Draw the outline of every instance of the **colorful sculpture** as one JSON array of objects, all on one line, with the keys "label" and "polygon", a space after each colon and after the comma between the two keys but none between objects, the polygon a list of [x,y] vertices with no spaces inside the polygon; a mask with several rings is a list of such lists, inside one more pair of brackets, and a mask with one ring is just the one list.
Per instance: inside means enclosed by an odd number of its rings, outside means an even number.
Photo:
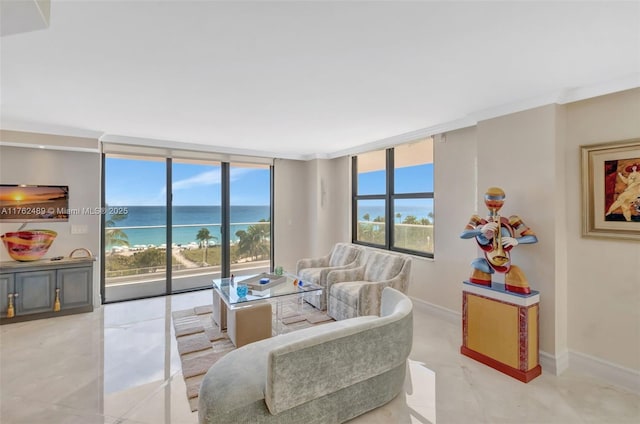
[{"label": "colorful sculpture", "polygon": [[506,219],[498,214],[504,203],[505,195],[504,191],[497,187],[490,187],[485,194],[485,204],[489,210],[489,216],[485,219],[473,214],[460,237],[464,239],[475,238],[480,248],[484,253],[484,257],[476,258],[472,263],[473,271],[470,278],[470,282],[487,286],[491,286],[492,275],[496,272],[505,273],[505,287],[507,291],[523,294],[529,294],[530,290],[527,279],[520,268],[511,264],[510,255],[511,249],[519,244],[530,244],[538,241],[532,230],[527,227],[519,217],[514,215]]}]

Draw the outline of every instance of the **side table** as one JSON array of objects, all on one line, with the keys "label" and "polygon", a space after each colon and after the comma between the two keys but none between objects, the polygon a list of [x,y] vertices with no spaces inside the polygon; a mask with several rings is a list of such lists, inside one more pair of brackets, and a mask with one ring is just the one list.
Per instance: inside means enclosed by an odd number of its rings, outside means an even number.
[{"label": "side table", "polygon": [[492,283],[492,287],[481,286],[465,281],[463,285],[463,343],[461,347],[461,353],[523,382],[527,383],[542,373],[539,363],[539,292],[531,290],[531,294],[523,295],[506,291],[503,284]]}]

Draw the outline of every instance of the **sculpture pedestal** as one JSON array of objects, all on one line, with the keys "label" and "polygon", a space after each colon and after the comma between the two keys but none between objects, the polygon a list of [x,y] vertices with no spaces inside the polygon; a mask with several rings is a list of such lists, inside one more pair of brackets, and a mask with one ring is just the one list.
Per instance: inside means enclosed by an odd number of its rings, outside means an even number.
[{"label": "sculpture pedestal", "polygon": [[539,339],[538,335],[539,319],[539,292],[531,290],[531,294],[523,295],[505,291],[503,284],[493,283],[491,287],[485,287],[465,281],[463,285],[463,343],[461,353],[508,375],[526,383],[541,374],[541,367],[539,363]]}]

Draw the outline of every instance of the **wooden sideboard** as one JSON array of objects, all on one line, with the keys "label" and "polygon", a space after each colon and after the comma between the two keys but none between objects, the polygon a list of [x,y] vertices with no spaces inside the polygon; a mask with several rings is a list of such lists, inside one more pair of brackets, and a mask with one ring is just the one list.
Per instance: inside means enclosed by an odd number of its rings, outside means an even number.
[{"label": "wooden sideboard", "polygon": [[5,324],[24,321],[93,311],[93,265],[96,258],[66,258],[58,261],[44,260],[26,262],[8,261],[0,263],[0,324]]}]

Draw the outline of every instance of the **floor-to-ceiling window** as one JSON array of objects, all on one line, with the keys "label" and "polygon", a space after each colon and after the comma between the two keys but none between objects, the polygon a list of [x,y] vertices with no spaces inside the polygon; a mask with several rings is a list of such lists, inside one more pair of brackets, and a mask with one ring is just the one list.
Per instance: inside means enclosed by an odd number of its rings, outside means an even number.
[{"label": "floor-to-ceiling window", "polygon": [[206,161],[173,159],[171,168],[172,190],[172,243],[173,261],[171,285],[173,292],[181,291],[208,286],[212,278],[219,278],[221,274],[221,163]]},{"label": "floor-to-ceiling window", "polygon": [[104,301],[151,296],[164,294],[166,290],[167,209],[166,204],[166,160],[162,158],[111,155],[104,160],[104,195],[105,199],[103,240],[104,244],[103,260],[104,266],[104,279],[107,290]]},{"label": "floor-to-ceiling window", "polygon": [[271,267],[271,220],[270,195],[271,191],[270,170],[269,166],[238,163],[231,163],[230,168],[230,208],[231,272],[236,275],[253,274],[258,270],[262,272],[268,272]]},{"label": "floor-to-ceiling window", "polygon": [[267,163],[256,163],[235,161],[231,163],[210,158],[194,159],[195,153],[184,157],[170,157],[159,154],[146,156],[140,155],[106,153],[104,157],[103,178],[105,212],[103,222],[103,301],[108,302],[153,296],[210,287],[212,279],[231,275],[254,274],[271,270],[272,167]]}]

